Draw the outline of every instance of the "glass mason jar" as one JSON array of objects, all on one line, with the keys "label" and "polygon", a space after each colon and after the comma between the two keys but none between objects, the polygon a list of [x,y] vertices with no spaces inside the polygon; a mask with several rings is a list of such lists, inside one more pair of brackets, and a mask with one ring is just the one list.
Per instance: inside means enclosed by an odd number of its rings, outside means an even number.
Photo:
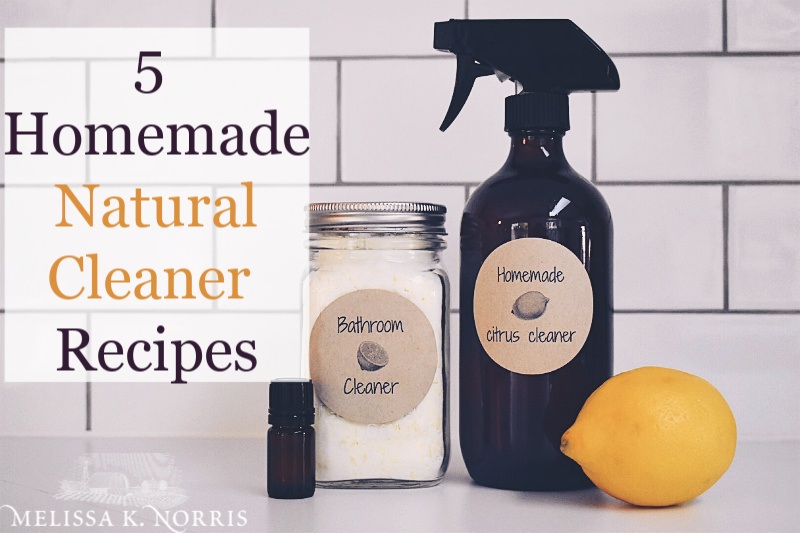
[{"label": "glass mason jar", "polygon": [[319,487],[398,488],[434,486],[441,481],[449,462],[449,283],[439,255],[445,247],[445,206],[424,203],[376,202],[311,204],[308,209],[310,240],[310,270],[304,289],[307,350],[306,372],[314,380],[317,412],[316,477]]}]

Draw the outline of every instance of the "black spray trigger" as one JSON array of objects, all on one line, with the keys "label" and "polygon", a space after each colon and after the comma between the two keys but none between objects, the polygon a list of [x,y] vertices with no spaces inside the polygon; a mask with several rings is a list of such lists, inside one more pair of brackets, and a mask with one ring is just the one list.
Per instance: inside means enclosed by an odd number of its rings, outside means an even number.
[{"label": "black spray trigger", "polygon": [[466,102],[472,90],[475,80],[479,77],[495,74],[495,70],[490,67],[482,65],[474,61],[472,57],[462,54],[457,54],[457,68],[455,84],[453,93],[447,113],[440,127],[440,131],[444,131],[450,126],[462,109]]}]

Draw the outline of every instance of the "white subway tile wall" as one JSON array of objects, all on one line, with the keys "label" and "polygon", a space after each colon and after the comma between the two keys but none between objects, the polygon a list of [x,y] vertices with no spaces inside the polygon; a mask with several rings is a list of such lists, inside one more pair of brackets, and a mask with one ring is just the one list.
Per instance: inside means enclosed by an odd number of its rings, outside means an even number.
[{"label": "white subway tile wall", "polygon": [[[800,6],[796,0],[681,0],[637,1],[449,0],[394,3],[357,0],[336,2],[232,0],[106,1],[95,0],[38,2],[7,0],[0,4],[0,26],[306,26],[311,28],[312,74],[312,200],[413,200],[443,203],[448,207],[448,248],[443,257],[453,285],[453,327],[451,368],[453,436],[458,436],[458,228],[464,203],[474,186],[499,168],[509,147],[502,125],[503,98],[514,89],[491,78],[480,78],[463,113],[445,135],[437,131],[451,95],[456,63],[432,48],[432,22],[453,18],[571,18],[614,56],[623,84],[619,93],[571,96],[572,129],[565,142],[568,157],[578,171],[599,184],[615,220],[616,371],[652,364],[679,368],[707,378],[721,390],[734,409],[742,438],[800,438],[798,379],[800,375],[800,27]],[[266,384],[93,384],[1,384],[0,389],[0,435],[80,434],[89,425],[102,435],[197,435],[258,436],[266,429]]]},{"label": "white subway tile wall", "polygon": [[477,181],[497,170],[508,150],[507,138],[503,133],[503,98],[513,93],[513,85],[494,82],[491,77],[477,80],[470,99],[459,116],[444,135],[438,128],[448,108],[455,76],[456,63],[443,53],[441,59],[391,59],[368,61],[344,61],[342,67],[342,122],[341,126],[342,160],[342,181],[347,182],[397,182],[414,183],[437,182],[460,183]]},{"label": "white subway tile wall", "polygon": [[723,231],[722,188],[717,186],[601,186],[601,191],[611,209],[614,225],[614,258],[615,264],[614,293],[616,310],[656,309],[683,310],[708,309],[721,310],[723,306]]},{"label": "white subway tile wall", "polygon": [[[367,182],[460,183],[480,181],[498,170],[508,152],[508,138],[503,132],[504,98],[514,92],[513,84],[507,82],[502,84],[492,77],[477,79],[469,100],[455,121],[444,135],[438,128],[448,108],[455,76],[455,61],[443,54],[441,59],[418,59],[342,62],[342,181]],[[565,142],[573,167],[587,175],[591,174],[591,142],[592,120],[591,95],[576,94],[571,97],[570,117],[572,133]]]},{"label": "white subway tile wall", "polygon": [[796,0],[727,0],[728,18],[728,50],[735,51],[800,51],[800,3]]},{"label": "white subway tile wall", "polygon": [[647,57],[621,58],[615,61],[620,74],[622,89],[617,93],[600,93],[597,97],[597,176],[599,181],[709,181],[800,180],[800,152],[797,141],[800,135],[800,57],[736,57],[716,55],[709,57]]},{"label": "white subway tile wall", "polygon": [[318,61],[311,64],[310,69],[310,121],[309,126],[314,132],[313,147],[309,150],[311,182],[315,184],[333,183],[337,181],[337,146],[338,102],[337,76],[338,64],[334,61]]},{"label": "white subway tile wall", "polygon": [[2,36],[4,28],[9,27],[209,27],[212,19],[212,0],[16,0],[3,0],[0,4],[0,56],[4,56],[4,40]]},{"label": "white subway tile wall", "polygon": [[[312,57],[428,56],[436,53],[431,49],[432,39],[431,21],[463,18],[466,6],[462,0],[407,0],[400,2],[378,2],[371,0],[319,1],[311,0],[216,0],[216,24],[221,27],[310,27]],[[374,87],[382,87],[380,77],[372,80]]]},{"label": "white subway tile wall", "polygon": [[722,21],[720,0],[620,0],[608,1],[586,0],[562,0],[555,2],[548,0],[469,0],[469,17],[474,19],[493,18],[570,18],[609,53],[648,52],[685,52],[718,51],[722,49]]},{"label": "white subway tile wall", "polygon": [[800,310],[800,185],[779,187],[751,186],[734,187],[730,189],[729,207],[730,211],[729,231],[730,241],[730,305],[732,309],[743,310]]}]

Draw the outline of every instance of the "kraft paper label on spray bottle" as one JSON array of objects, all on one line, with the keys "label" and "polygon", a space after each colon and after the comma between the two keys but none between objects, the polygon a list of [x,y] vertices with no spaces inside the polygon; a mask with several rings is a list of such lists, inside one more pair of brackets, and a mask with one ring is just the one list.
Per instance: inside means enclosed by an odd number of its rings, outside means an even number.
[{"label": "kraft paper label on spray bottle", "polygon": [[398,420],[413,410],[427,394],[432,385],[438,362],[438,352],[433,327],[423,312],[409,300],[393,292],[369,288],[349,293],[331,302],[316,319],[310,335],[310,373],[318,397],[327,407],[340,416],[351,421],[369,424],[382,424]]},{"label": "kraft paper label on spray bottle", "polygon": [[493,360],[505,369],[521,374],[541,374],[553,371],[567,364],[578,354],[588,337],[593,315],[593,293],[588,274],[580,260],[567,248],[551,240],[536,238],[522,238],[503,244],[492,252],[483,263],[477,277],[474,298],[474,311],[475,323],[482,346]]}]

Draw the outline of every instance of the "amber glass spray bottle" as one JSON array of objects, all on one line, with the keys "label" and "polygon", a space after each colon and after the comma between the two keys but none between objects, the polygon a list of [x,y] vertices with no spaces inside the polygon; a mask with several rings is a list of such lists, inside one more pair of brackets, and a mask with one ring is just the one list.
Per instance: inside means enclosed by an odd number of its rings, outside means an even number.
[{"label": "amber glass spray bottle", "polygon": [[586,398],[612,374],[612,228],[610,210],[597,189],[570,167],[563,152],[562,139],[569,126],[568,94],[575,91],[619,89],[619,78],[615,67],[606,53],[570,20],[452,20],[435,24],[434,48],[457,54],[457,78],[452,100],[441,130],[446,129],[461,110],[477,77],[492,74],[515,81],[520,92],[506,99],[505,128],[511,138],[511,149],[505,164],[476,190],[465,206],[461,231],[460,445],[468,471],[476,482],[493,487],[521,490],[562,490],[592,485],[579,466],[559,451],[561,435],[574,421]]}]

